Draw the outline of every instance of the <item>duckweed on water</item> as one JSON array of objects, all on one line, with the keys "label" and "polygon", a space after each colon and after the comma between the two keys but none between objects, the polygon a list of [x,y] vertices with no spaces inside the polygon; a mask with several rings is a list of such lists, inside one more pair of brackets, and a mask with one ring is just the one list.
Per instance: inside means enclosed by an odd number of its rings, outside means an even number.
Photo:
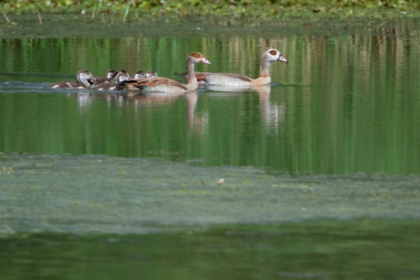
[{"label": "duckweed on water", "polygon": [[[268,224],[319,219],[387,218],[420,218],[420,176],[359,175],[327,176],[294,176],[267,173],[260,169],[249,167],[196,167],[183,163],[176,163],[155,159],[128,159],[99,156],[35,155],[1,155],[1,163],[9,172],[0,172],[0,194],[1,232],[60,232],[83,233],[93,232],[102,233],[143,233],[159,231],[165,228],[200,227],[227,224]],[[225,180],[223,184],[217,184],[220,177]]]}]

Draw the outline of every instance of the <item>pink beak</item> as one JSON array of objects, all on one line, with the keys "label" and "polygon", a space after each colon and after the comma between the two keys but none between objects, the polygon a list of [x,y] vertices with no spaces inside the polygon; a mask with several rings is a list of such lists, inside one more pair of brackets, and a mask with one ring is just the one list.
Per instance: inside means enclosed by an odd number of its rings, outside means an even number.
[{"label": "pink beak", "polygon": [[277,60],[280,61],[287,63],[288,63],[287,59],[285,59],[281,54]]},{"label": "pink beak", "polygon": [[208,60],[204,57],[203,57],[200,62],[207,64],[211,64],[209,60]]}]

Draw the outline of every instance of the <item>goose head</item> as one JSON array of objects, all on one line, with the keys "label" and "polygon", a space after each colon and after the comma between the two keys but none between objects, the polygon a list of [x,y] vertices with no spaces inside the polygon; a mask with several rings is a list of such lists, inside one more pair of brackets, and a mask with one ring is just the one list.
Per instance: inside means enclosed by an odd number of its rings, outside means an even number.
[{"label": "goose head", "polygon": [[77,73],[76,78],[78,82],[84,85],[84,87],[89,88],[93,87],[95,84],[96,80],[93,76],[92,73],[86,70],[82,70]]},{"label": "goose head", "polygon": [[151,70],[150,70],[146,72],[140,71],[138,71],[134,73],[133,79],[148,78],[154,78],[158,77],[158,75],[155,71]]},{"label": "goose head", "polygon": [[142,71],[138,71],[134,73],[133,78],[134,79],[146,78],[147,77],[145,73]]},{"label": "goose head", "polygon": [[130,79],[130,76],[127,71],[123,70],[118,70],[120,71],[117,71],[114,75],[112,79],[117,83],[119,83]]},{"label": "goose head", "polygon": [[283,57],[279,50],[273,49],[268,49],[267,51],[262,54],[262,60],[264,60],[271,63],[271,62],[275,61],[279,61],[283,62],[288,63],[287,59]]},{"label": "goose head", "polygon": [[111,69],[107,71],[106,74],[106,79],[109,80],[111,79],[116,72],[116,70],[112,69]]},{"label": "goose head", "polygon": [[194,52],[190,54],[187,59],[187,62],[198,63],[211,64],[209,60],[206,59],[201,53],[197,52]]},{"label": "goose head", "polygon": [[150,70],[145,73],[146,78],[153,78],[158,77],[158,76],[157,72],[153,71],[154,70]]}]

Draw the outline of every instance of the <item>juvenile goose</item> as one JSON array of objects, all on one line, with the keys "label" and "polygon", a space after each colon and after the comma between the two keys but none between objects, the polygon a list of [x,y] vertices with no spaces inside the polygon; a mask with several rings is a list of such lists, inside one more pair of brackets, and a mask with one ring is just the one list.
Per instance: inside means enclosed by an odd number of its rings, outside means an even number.
[{"label": "juvenile goose", "polygon": [[130,78],[130,76],[127,71],[123,70],[119,70],[114,73],[109,80],[110,82],[119,83],[123,81],[131,79]]},{"label": "juvenile goose", "polygon": [[145,75],[146,75],[147,78],[158,77],[158,75],[156,71],[150,70],[148,71],[147,71]]},{"label": "juvenile goose", "polygon": [[144,78],[136,79],[125,81],[121,84],[127,89],[134,87],[141,90],[143,92],[152,92],[175,93],[184,93],[190,91],[196,90],[198,88],[198,84],[197,80],[195,76],[194,68],[195,64],[200,63],[211,64],[201,53],[197,52],[193,52],[188,56],[186,61],[187,77],[187,84],[181,84],[174,80],[167,78],[160,77]]},{"label": "juvenile goose", "polygon": [[81,70],[76,73],[76,81],[63,81],[49,85],[50,88],[63,88],[86,89],[91,88],[95,85],[96,81],[92,74],[89,71],[85,70]]},{"label": "juvenile goose", "polygon": [[232,86],[242,86],[261,85],[265,85],[270,84],[271,80],[269,69],[272,62],[276,61],[289,62],[281,54],[278,50],[274,49],[269,49],[263,53],[261,57],[261,63],[260,68],[259,77],[255,79],[245,76],[239,74],[231,73],[221,73],[199,72],[196,73],[196,77],[199,83],[204,82],[207,84],[217,85]]},{"label": "juvenile goose", "polygon": [[150,70],[145,73],[142,71],[138,71],[134,73],[133,78],[134,79],[147,78],[158,77],[158,75],[155,71],[151,70]]},{"label": "juvenile goose", "polygon": [[114,76],[117,71],[113,69],[111,69],[106,72],[105,76],[95,76],[95,77],[97,84],[98,84],[111,80],[113,76]]},{"label": "juvenile goose", "polygon": [[142,71],[138,71],[133,74],[133,79],[135,79],[146,78],[146,74]]},{"label": "juvenile goose", "polygon": [[124,89],[118,84],[124,81],[129,80],[130,78],[129,74],[124,70],[119,70],[114,73],[111,77],[111,78],[103,82],[96,85],[94,89],[101,90],[117,90]]}]

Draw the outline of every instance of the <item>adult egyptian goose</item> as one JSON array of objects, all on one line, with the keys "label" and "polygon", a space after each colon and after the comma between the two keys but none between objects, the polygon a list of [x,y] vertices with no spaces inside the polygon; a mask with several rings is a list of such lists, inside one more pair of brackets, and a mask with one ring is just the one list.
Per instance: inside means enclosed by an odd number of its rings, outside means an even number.
[{"label": "adult egyptian goose", "polygon": [[261,63],[260,68],[259,77],[255,79],[250,78],[250,77],[232,73],[221,73],[199,72],[196,73],[196,77],[199,83],[205,83],[211,85],[234,86],[250,86],[267,85],[271,83],[271,79],[269,71],[269,68],[272,62],[277,61],[288,62],[281,54],[278,50],[274,49],[269,49],[263,53],[261,57]]},{"label": "adult egyptian goose", "polygon": [[92,74],[88,71],[86,70],[81,70],[76,73],[76,81],[63,81],[49,85],[50,88],[64,88],[83,89],[88,89],[94,87],[96,81]]},{"label": "adult egyptian goose", "polygon": [[132,89],[132,87],[139,89],[143,92],[151,92],[174,93],[183,93],[196,90],[198,87],[198,83],[195,74],[194,68],[196,63],[200,63],[211,64],[201,53],[197,52],[192,52],[187,58],[186,62],[187,78],[187,84],[182,84],[174,80],[167,78],[160,77],[144,78],[128,80],[121,83],[127,89]]},{"label": "adult egyptian goose", "polygon": [[119,70],[114,73],[109,80],[106,80],[105,82],[97,84],[94,89],[101,90],[119,90],[124,89],[118,84],[122,82],[130,79],[130,77],[127,71],[123,70]]}]

